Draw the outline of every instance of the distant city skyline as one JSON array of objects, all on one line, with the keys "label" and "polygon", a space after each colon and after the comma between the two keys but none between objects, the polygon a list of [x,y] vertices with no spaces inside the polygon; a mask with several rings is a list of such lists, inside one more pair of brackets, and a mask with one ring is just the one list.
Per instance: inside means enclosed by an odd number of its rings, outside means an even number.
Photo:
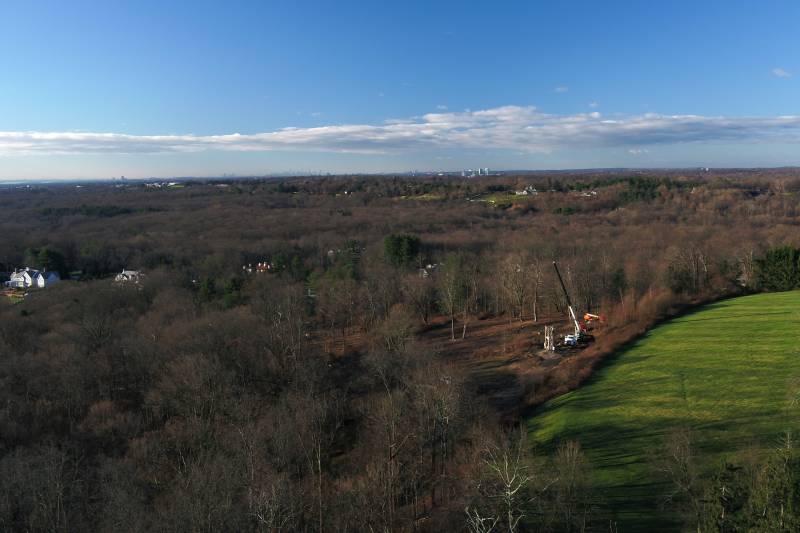
[{"label": "distant city skyline", "polygon": [[90,1],[35,0],[5,5],[0,32],[0,180],[241,175],[312,173],[439,171],[632,167],[747,167],[800,165],[800,41],[796,38],[800,3],[788,0],[645,3],[636,1],[537,3],[517,1],[482,3],[409,1],[405,3],[277,1],[99,3]]}]

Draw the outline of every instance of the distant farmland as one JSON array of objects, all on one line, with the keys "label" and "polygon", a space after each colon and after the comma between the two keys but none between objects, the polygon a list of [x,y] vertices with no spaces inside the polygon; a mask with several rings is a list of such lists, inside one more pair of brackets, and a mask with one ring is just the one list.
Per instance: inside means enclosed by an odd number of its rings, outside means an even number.
[{"label": "distant farmland", "polygon": [[789,407],[790,382],[800,376],[800,291],[741,297],[711,305],[662,325],[608,363],[585,387],[547,403],[529,420],[529,432],[536,446],[548,451],[561,440],[578,439],[594,469],[595,492],[600,516],[618,522],[620,531],[680,529],[673,512],[658,507],[667,487],[652,467],[652,458],[663,449],[665,435],[678,426],[692,429],[703,469],[712,470],[747,447],[774,447],[781,433],[788,428],[797,429],[798,407]]}]

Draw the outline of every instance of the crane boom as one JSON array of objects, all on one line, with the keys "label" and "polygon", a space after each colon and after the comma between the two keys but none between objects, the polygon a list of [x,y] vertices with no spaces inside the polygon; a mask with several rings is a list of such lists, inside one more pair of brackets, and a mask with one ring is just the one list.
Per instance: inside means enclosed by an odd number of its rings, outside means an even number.
[{"label": "crane boom", "polygon": [[565,295],[568,306],[569,315],[573,323],[575,334],[575,341],[581,338],[582,330],[573,307],[571,300],[561,275],[556,261],[553,261],[553,265],[562,289]]},{"label": "crane boom", "polygon": [[568,293],[556,262],[554,259],[553,265],[559,281],[563,291],[565,295],[568,306],[572,306],[571,300]]}]

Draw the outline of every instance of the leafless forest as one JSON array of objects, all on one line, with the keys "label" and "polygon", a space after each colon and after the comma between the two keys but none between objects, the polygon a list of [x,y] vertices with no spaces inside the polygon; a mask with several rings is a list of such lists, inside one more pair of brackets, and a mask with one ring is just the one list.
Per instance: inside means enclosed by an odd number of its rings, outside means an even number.
[{"label": "leafless forest", "polygon": [[[0,300],[0,529],[27,531],[396,531],[582,530],[591,520],[580,443],[567,443],[554,454],[531,456],[518,431],[518,422],[545,400],[579,386],[604,358],[663,318],[698,303],[765,288],[757,273],[760,258],[778,246],[800,246],[800,171],[780,170],[545,173],[477,178],[364,176],[188,182],[153,187],[135,182],[0,187],[0,272],[27,266],[59,272],[64,282]],[[538,356],[543,325],[567,332],[565,300],[551,265],[557,259],[575,307],[602,317],[593,344],[553,360]],[[114,276],[125,268],[143,272],[140,283],[114,283]]]}]

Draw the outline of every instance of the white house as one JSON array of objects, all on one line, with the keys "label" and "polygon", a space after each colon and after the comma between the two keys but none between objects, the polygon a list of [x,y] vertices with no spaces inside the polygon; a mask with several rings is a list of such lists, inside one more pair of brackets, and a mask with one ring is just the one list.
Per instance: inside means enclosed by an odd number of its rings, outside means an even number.
[{"label": "white house", "polygon": [[5,282],[5,286],[13,288],[44,288],[60,281],[60,276],[55,272],[45,272],[32,269],[27,267],[22,270],[15,270],[11,275],[9,281]]},{"label": "white house", "polygon": [[521,195],[525,196],[532,195],[538,195],[538,191],[537,190],[534,186],[530,185],[528,185],[522,190],[517,190],[515,191],[515,195]]},{"label": "white house", "polygon": [[140,271],[123,269],[121,273],[116,275],[115,280],[116,282],[127,283],[127,282],[138,283],[143,276]]}]

